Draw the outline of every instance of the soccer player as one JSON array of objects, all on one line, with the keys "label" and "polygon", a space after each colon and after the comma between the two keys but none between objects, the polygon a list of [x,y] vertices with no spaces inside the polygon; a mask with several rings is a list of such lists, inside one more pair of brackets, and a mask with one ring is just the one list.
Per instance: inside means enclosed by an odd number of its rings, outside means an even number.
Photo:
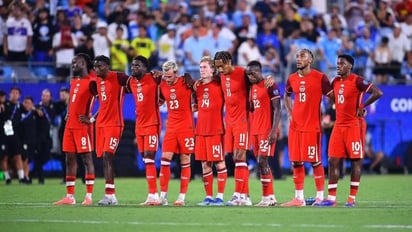
[{"label": "soccer player", "polygon": [[218,51],[214,57],[214,62],[215,68],[221,73],[216,77],[220,81],[224,96],[226,113],[225,118],[225,127],[224,148],[226,154],[233,153],[233,158],[235,165],[235,171],[234,175],[235,181],[235,190],[231,199],[226,204],[232,206],[245,205],[252,205],[249,195],[248,183],[249,175],[248,166],[246,160],[246,151],[248,148],[249,143],[248,124],[248,115],[249,111],[248,106],[248,80],[244,68],[236,66],[233,66],[232,57],[230,53],[226,51]]},{"label": "soccer player", "polygon": [[[97,157],[103,157],[104,172],[105,180],[105,196],[97,203],[100,205],[117,205],[118,203],[115,194],[115,192],[113,158],[123,131],[124,126],[123,115],[123,106],[125,87],[127,83],[128,77],[125,73],[109,71],[110,59],[103,55],[95,57],[93,67],[97,77],[92,88],[94,92],[98,93],[99,105],[98,115],[96,121],[96,151]],[[92,116],[92,121],[95,121]]]},{"label": "soccer player", "polygon": [[[337,72],[338,76],[332,81],[332,85],[335,97],[336,113],[336,121],[330,139],[328,152],[329,158],[328,198],[315,206],[337,206],[336,195],[339,177],[339,161],[344,158],[349,159],[351,163],[351,170],[350,193],[345,206],[350,207],[355,206],[355,200],[360,182],[361,172],[364,155],[364,145],[366,129],[366,124],[364,119],[365,107],[373,103],[383,95],[382,91],[371,83],[365,80],[361,77],[351,72],[353,68],[354,60],[352,56],[345,54],[338,55],[337,66]],[[362,102],[364,93],[371,94],[365,102]]]},{"label": "soccer player", "polygon": [[253,145],[253,149],[258,162],[260,174],[260,179],[262,186],[262,200],[255,206],[260,206],[264,207],[269,206],[278,206],[274,193],[273,186],[273,177],[268,162],[268,158],[274,155],[275,148],[278,135],[278,130],[280,118],[280,91],[276,84],[275,84],[268,88],[265,87],[262,72],[261,73],[262,67],[260,61],[250,61],[247,66],[246,73],[249,79],[252,84],[249,99],[251,103],[252,113],[250,123],[251,144]]},{"label": "soccer player", "polygon": [[184,83],[184,77],[177,77],[178,65],[173,61],[167,61],[162,66],[164,80],[160,84],[160,98],[166,102],[168,111],[168,118],[163,142],[160,175],[160,186],[161,190],[159,203],[162,205],[168,205],[167,196],[168,186],[170,179],[170,163],[174,154],[180,154],[181,174],[180,193],[177,200],[174,203],[175,206],[183,206],[185,203],[185,197],[191,176],[190,154],[194,152],[194,147],[195,143],[194,138],[194,124],[191,105],[192,97],[192,91],[190,87]]},{"label": "soccer player", "polygon": [[66,196],[61,200],[53,203],[56,205],[73,205],[77,203],[74,196],[75,190],[75,184],[77,168],[77,156],[80,155],[85,166],[86,195],[81,205],[92,205],[92,196],[95,177],[95,172],[92,155],[93,144],[92,146],[91,124],[79,121],[80,117],[88,117],[90,116],[95,96],[90,90],[90,83],[93,78],[89,73],[92,66],[91,58],[86,53],[78,53],[72,60],[72,67],[73,77],[71,81],[70,94],[68,112],[66,116],[67,120],[64,132],[63,139],[62,149],[66,154],[66,175],[65,179],[66,187]]},{"label": "soccer player", "polygon": [[155,157],[158,147],[160,129],[161,123],[159,109],[159,90],[158,85],[160,82],[160,77],[157,81],[149,71],[148,73],[149,62],[144,56],[137,56],[133,59],[131,67],[132,75],[128,82],[128,88],[132,93],[135,100],[136,112],[136,125],[135,130],[138,149],[143,156],[143,160],[145,164],[146,173],[146,177],[148,185],[148,196],[146,201],[140,205],[159,205],[159,198],[157,186],[157,173],[155,163]]},{"label": "soccer player", "polygon": [[[212,58],[208,56],[203,56],[200,61],[200,79],[194,88],[196,95],[196,103],[195,107],[198,111],[197,122],[195,132],[196,136],[195,153],[196,160],[200,160],[202,164],[203,180],[206,196],[202,202],[197,204],[201,206],[212,205],[216,205],[220,206],[224,205],[223,196],[227,178],[227,171],[224,158],[223,149],[223,136],[224,132],[223,119],[223,107],[224,103],[223,94],[219,82],[213,79],[214,68]],[[217,171],[217,194],[215,199],[213,199],[213,163],[215,163]]]},{"label": "soccer player", "polygon": [[[284,98],[286,108],[291,119],[290,122],[288,143],[290,160],[293,167],[293,179],[295,186],[295,196],[292,200],[281,205],[285,207],[305,206],[304,193],[303,189],[305,176],[304,162],[310,162],[313,168],[316,188],[316,202],[318,203],[322,201],[324,197],[324,169],[321,160],[321,117],[320,104],[322,99],[322,95],[327,95],[333,102],[333,90],[326,75],[314,69],[310,66],[314,58],[312,52],[307,49],[301,49],[296,54],[297,72],[291,74],[287,80]],[[292,94],[296,96],[292,105]]]}]

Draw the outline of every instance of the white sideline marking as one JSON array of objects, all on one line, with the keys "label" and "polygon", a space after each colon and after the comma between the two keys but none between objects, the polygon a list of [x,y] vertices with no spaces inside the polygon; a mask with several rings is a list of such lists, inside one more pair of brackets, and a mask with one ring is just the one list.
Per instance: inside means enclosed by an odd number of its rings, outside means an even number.
[{"label": "white sideline marking", "polygon": [[[172,226],[219,226],[224,227],[235,226],[258,227],[258,226],[277,227],[286,227],[325,228],[341,228],[348,227],[348,225],[326,224],[278,224],[250,223],[242,223],[238,224],[222,223],[188,223],[166,222],[154,222],[124,221],[106,221],[84,220],[67,220],[57,219],[53,220],[49,219],[16,219],[8,220],[0,219],[0,222],[34,223],[61,223],[70,224],[74,223],[79,224],[107,224],[130,225],[149,225]],[[362,225],[361,227],[365,228],[380,229],[412,229],[412,225]]]}]

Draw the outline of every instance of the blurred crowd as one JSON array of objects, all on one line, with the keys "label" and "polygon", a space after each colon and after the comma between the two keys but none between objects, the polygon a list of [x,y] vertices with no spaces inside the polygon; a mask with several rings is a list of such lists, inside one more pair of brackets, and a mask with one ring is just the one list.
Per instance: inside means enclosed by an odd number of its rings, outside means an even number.
[{"label": "blurred crowd", "polygon": [[167,60],[174,60],[179,63],[182,71],[191,73],[195,79],[198,74],[198,65],[201,57],[205,55],[213,55],[220,50],[230,51],[237,65],[244,66],[251,60],[260,60],[265,74],[275,76],[279,82],[283,82],[289,73],[294,72],[293,58],[296,50],[304,47],[312,50],[317,55],[314,66],[332,78],[335,74],[337,54],[346,53],[355,57],[355,72],[376,83],[412,83],[412,0],[363,0],[323,1],[327,7],[326,13],[320,12],[313,0],[239,0],[235,1],[207,0],[156,0],[152,1],[140,0],[23,0],[14,1],[0,0],[0,47],[1,45],[0,60],[4,63],[0,75],[0,82],[5,80],[7,75],[15,82],[43,79],[64,82],[69,80],[71,60],[76,53],[83,52],[91,56],[104,55],[110,57],[112,70],[129,71],[131,57],[142,55],[150,60],[152,68],[157,68]]}]

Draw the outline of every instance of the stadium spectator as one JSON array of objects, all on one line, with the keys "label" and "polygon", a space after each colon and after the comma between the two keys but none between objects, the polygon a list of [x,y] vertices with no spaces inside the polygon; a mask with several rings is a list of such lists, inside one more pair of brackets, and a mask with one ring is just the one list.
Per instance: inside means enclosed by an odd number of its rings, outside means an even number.
[{"label": "stadium spectator", "polygon": [[[350,191],[349,196],[345,204],[346,207],[354,207],[360,182],[363,158],[364,154],[366,123],[364,119],[365,110],[364,107],[373,103],[383,95],[380,89],[356,74],[352,74],[352,70],[354,62],[354,58],[346,54],[338,55],[337,70],[338,76],[332,82],[333,91],[336,102],[336,121],[330,138],[328,154],[329,160],[328,198],[320,202],[315,202],[313,206],[320,206],[329,207],[337,205],[336,195],[339,176],[339,160],[347,157],[351,163],[351,170]],[[364,92],[371,94],[364,102],[361,98]]]},{"label": "stadium spectator", "polygon": [[410,51],[407,53],[407,57],[406,59],[402,64],[401,71],[401,75],[402,79],[407,80],[405,81],[410,82],[412,79],[412,51]]},{"label": "stadium spectator", "polygon": [[62,166],[62,183],[65,183],[66,170],[65,155],[63,151],[63,137],[66,124],[67,116],[67,112],[70,99],[70,89],[63,87],[59,90],[59,101],[55,101],[56,120],[58,123],[58,135],[60,151],[57,154],[57,158],[60,162]]},{"label": "stadium spectator", "polygon": [[[306,205],[304,198],[304,185],[305,173],[304,162],[310,162],[313,168],[316,188],[316,203],[323,201],[324,187],[324,169],[321,160],[321,149],[320,138],[321,134],[320,121],[320,102],[323,95],[327,95],[333,102],[333,91],[326,75],[318,71],[310,68],[313,61],[313,55],[311,51],[306,49],[300,49],[295,56],[298,71],[290,75],[286,83],[285,98],[285,105],[291,120],[289,128],[289,158],[292,163],[293,169],[293,178],[295,186],[295,196],[291,201],[281,204],[285,207],[298,207]],[[292,105],[291,95],[294,94],[296,99]],[[299,152],[303,150],[308,152],[306,153]]]},{"label": "stadium spectator", "polygon": [[34,169],[36,174],[38,178],[39,184],[45,184],[45,178],[44,174],[43,165],[49,161],[51,157],[52,141],[50,133],[51,130],[54,125],[56,114],[55,104],[52,100],[52,96],[49,89],[44,89],[41,95],[41,99],[40,103],[35,106],[37,117],[38,115],[37,126],[37,153],[34,162]]},{"label": "stadium spectator", "polygon": [[53,30],[53,25],[51,19],[49,15],[49,9],[43,8],[39,10],[36,18],[33,25],[33,55],[32,60],[33,68],[36,76],[44,77],[48,76],[50,77],[54,70],[53,64],[54,58],[53,59],[54,54],[52,46],[53,36],[55,32]]},{"label": "stadium spectator", "polygon": [[91,23],[92,19],[96,14],[96,12],[94,10],[94,5],[92,3],[88,3],[84,5],[83,10],[81,16],[81,20],[83,25],[85,26]]},{"label": "stadium spectator", "polygon": [[67,22],[69,21],[65,11],[62,9],[58,9],[60,10],[57,10],[55,18],[53,24],[54,22],[54,27],[53,32],[55,33],[59,31],[60,31],[60,27],[63,25],[64,26],[66,26]]},{"label": "stadium spectator", "polygon": [[322,18],[322,16],[325,23],[325,25],[330,25],[332,20],[333,15],[334,16],[337,17],[343,29],[348,27],[346,19],[342,13],[338,4],[332,4],[330,10],[331,8],[330,12],[327,13],[322,15],[315,15],[315,18],[319,17]]},{"label": "stadium spectator", "polygon": [[360,75],[365,76],[367,70],[371,69],[368,66],[373,58],[376,46],[371,36],[370,28],[366,27],[365,26],[360,37],[358,37],[355,41],[355,62],[356,60],[354,68],[356,74],[357,73]]},{"label": "stadium spectator", "polygon": [[3,39],[4,35],[6,32],[6,26],[7,16],[8,10],[7,12],[7,7],[3,4],[4,5],[0,5],[0,41],[0,61],[3,61],[4,59],[4,54]]},{"label": "stadium spectator", "polygon": [[53,203],[55,205],[73,205],[77,203],[74,196],[75,190],[75,184],[77,168],[77,160],[80,155],[85,165],[85,171],[86,195],[81,205],[92,205],[92,196],[95,178],[95,173],[92,155],[92,148],[93,146],[90,131],[91,124],[83,123],[79,120],[81,116],[89,117],[95,96],[90,90],[90,85],[92,78],[89,73],[91,66],[91,59],[85,54],[78,54],[73,58],[72,65],[72,69],[73,77],[71,81],[71,89],[69,98],[70,100],[70,106],[67,115],[67,123],[64,130],[63,141],[63,150],[66,154],[66,167],[67,167],[65,175],[66,191],[66,196],[60,200]]},{"label": "stadium spectator", "polygon": [[257,35],[256,39],[256,43],[261,53],[264,55],[265,51],[272,49],[271,48],[277,49],[275,50],[280,51],[280,43],[278,38],[274,30],[277,27],[270,20],[265,18],[262,25],[263,26],[263,30],[259,33]]},{"label": "stadium spectator", "polygon": [[77,14],[73,17],[72,22],[71,31],[74,35],[77,41],[78,46],[79,46],[85,43],[88,32],[85,29],[82,23],[81,19],[81,15],[77,15]]},{"label": "stadium spectator", "polygon": [[199,64],[200,61],[203,56],[210,55],[210,51],[208,49],[208,45],[210,41],[207,37],[202,37],[200,34],[200,28],[194,25],[192,29],[193,31],[193,35],[188,38],[184,41],[183,48],[185,56],[184,63],[184,67],[185,71],[189,73],[194,77],[198,77],[198,71],[197,71]]},{"label": "stadium spectator", "polygon": [[246,67],[249,62],[253,60],[258,60],[260,59],[262,55],[259,50],[259,49],[256,44],[255,40],[255,36],[252,34],[248,34],[247,37],[246,41],[242,42],[239,47],[238,50],[237,64],[242,67]]},{"label": "stadium spectator", "polygon": [[244,22],[245,18],[248,18],[250,23],[253,27],[256,27],[256,18],[252,11],[251,10],[247,0],[241,0],[237,2],[236,6],[237,8],[235,12],[233,13],[232,18],[233,24],[236,29],[245,25]]},{"label": "stadium spectator", "polygon": [[110,55],[111,63],[111,69],[115,71],[126,72],[128,69],[128,54],[130,50],[129,43],[128,39],[124,39],[124,34],[123,27],[120,26],[116,28],[116,36],[113,41],[110,49],[111,57]]},{"label": "stadium spectator", "polygon": [[26,17],[25,8],[24,4],[14,3],[11,7],[11,11],[7,19],[6,24],[6,29],[3,39],[3,51],[6,61],[10,62],[13,67],[15,74],[16,81],[20,79],[21,80],[26,80],[31,78],[31,74],[28,68],[28,64],[27,64],[29,56],[32,54],[32,41],[33,31],[31,23]]},{"label": "stadium spectator", "polygon": [[91,36],[87,36],[85,43],[81,45],[76,47],[75,50],[75,55],[79,54],[80,53],[84,53],[88,55],[92,59],[94,59],[95,56],[94,51],[93,42],[93,38]]},{"label": "stadium spectator", "polygon": [[139,35],[131,41],[130,45],[132,49],[130,51],[130,56],[134,57],[135,56],[140,55],[144,57],[149,60],[154,56],[157,48],[153,40],[148,37],[147,31],[147,27],[143,26],[139,26]]},{"label": "stadium spectator", "polygon": [[392,33],[392,29],[395,25],[393,24],[397,21],[396,20],[394,12],[390,6],[390,0],[380,0],[377,8],[375,13],[377,19],[379,23],[379,28],[380,36],[388,36]]},{"label": "stadium spectator", "polygon": [[0,108],[0,123],[3,127],[2,133],[4,137],[2,138],[1,145],[2,152],[1,163],[1,169],[4,173],[6,184],[11,184],[11,179],[9,163],[14,163],[15,168],[16,168],[19,181],[20,184],[25,184],[24,173],[22,158],[22,147],[19,134],[19,127],[21,116],[19,112],[22,106],[19,101],[21,94],[20,88],[16,87],[11,87],[9,95],[9,99],[4,101]]},{"label": "stadium spectator", "polygon": [[176,206],[185,206],[185,198],[191,176],[191,168],[190,157],[193,152],[195,147],[194,134],[194,124],[191,103],[192,90],[183,81],[187,77],[177,77],[178,67],[175,61],[166,61],[162,67],[164,80],[160,84],[160,99],[164,101],[167,105],[168,113],[168,118],[166,126],[166,132],[163,139],[162,152],[160,175],[160,205],[168,205],[167,195],[170,178],[170,164],[174,154],[179,154],[181,171],[180,178],[180,191],[177,200],[172,204]]},{"label": "stadium spectator", "polygon": [[406,17],[405,21],[401,23],[400,22],[401,31],[407,36],[410,41],[412,40],[412,12],[410,12]]},{"label": "stadium spectator", "polygon": [[240,46],[240,44],[241,44],[248,39],[248,35],[249,36],[256,38],[257,34],[257,28],[256,24],[252,24],[249,15],[244,15],[242,18],[242,22],[240,26],[235,28],[234,32],[236,36],[238,41],[238,45]]},{"label": "stadium spectator", "polygon": [[376,48],[374,51],[374,67],[373,72],[375,75],[375,79],[376,83],[381,84],[387,84],[388,82],[389,77],[388,76],[391,71],[390,67],[392,58],[392,54],[388,45],[389,40],[386,36],[382,37],[381,42]]},{"label": "stadium spectator", "polygon": [[160,68],[162,64],[168,60],[173,60],[177,61],[177,48],[176,29],[176,25],[174,24],[169,24],[166,29],[167,29],[166,33],[163,34],[160,38],[157,45],[158,49],[158,65]]},{"label": "stadium spectator", "polygon": [[67,21],[59,26],[59,30],[53,37],[52,46],[55,52],[56,60],[55,59],[56,65],[56,75],[57,81],[65,82],[67,78],[70,74],[70,67],[71,61],[74,56],[75,49],[77,46],[77,40],[74,34],[71,32],[70,23],[71,22]]},{"label": "stadium spectator", "polygon": [[108,36],[107,27],[107,23],[103,21],[99,21],[96,26],[97,30],[97,32],[92,35],[93,41],[93,45],[95,57],[103,55],[103,56],[110,57],[110,48],[112,45],[112,41]]},{"label": "stadium spectator", "polygon": [[269,157],[273,157],[279,133],[278,129],[280,118],[280,92],[276,84],[275,84],[268,88],[264,87],[264,80],[262,74],[262,65],[257,61],[255,60],[248,63],[247,66],[246,73],[250,82],[252,83],[250,92],[249,101],[251,105],[251,120],[250,125],[251,143],[253,147],[254,153],[257,158],[259,167],[260,179],[262,186],[262,200],[254,206],[262,207],[278,205],[273,189],[273,176],[268,161]]},{"label": "stadium spectator", "polygon": [[388,38],[389,38],[388,46],[391,53],[391,59],[392,57],[391,66],[391,74],[397,82],[398,83],[405,83],[405,80],[401,78],[400,72],[402,63],[407,52],[411,51],[412,49],[411,47],[412,45],[411,41],[407,37],[401,30],[400,24],[399,23],[395,23],[394,25],[393,32]]},{"label": "stadium spectator", "polygon": [[364,12],[364,15],[363,20],[360,21],[356,27],[356,36],[360,37],[364,36],[365,29],[369,29],[370,36],[369,36],[372,41],[376,43],[377,42],[376,40],[379,36],[379,23],[375,16],[374,12],[372,10],[368,10]]},{"label": "stadium spectator", "polygon": [[72,21],[75,15],[82,15],[82,9],[76,4],[76,0],[68,0],[68,6],[67,8],[63,8],[66,13],[67,19],[70,21]]},{"label": "stadium spectator", "polygon": [[269,18],[267,19],[274,17],[277,12],[278,14],[279,8],[280,10],[280,5],[278,0],[263,0],[261,1],[256,1],[255,5],[253,7],[254,10],[259,11],[262,13],[263,18]]},{"label": "stadium spectator", "polygon": [[123,31],[122,36],[120,39],[122,39],[126,40],[128,37],[128,30],[127,26],[123,23],[124,19],[122,14],[119,13],[115,15],[115,18],[113,22],[108,25],[107,32],[108,36],[111,41],[114,41],[115,39],[119,39],[118,36],[118,30],[117,32],[118,27],[121,27]]},{"label": "stadium spectator", "polygon": [[303,6],[298,9],[298,14],[302,17],[308,17],[309,19],[313,19],[318,13],[316,9],[312,6],[312,0],[303,0]]},{"label": "stadium spectator", "polygon": [[[196,160],[200,160],[202,164],[203,185],[205,190],[206,196],[202,202],[197,204],[201,206],[213,205],[218,206],[224,205],[224,193],[227,177],[227,172],[223,150],[223,136],[224,132],[223,117],[223,110],[224,100],[220,85],[217,81],[213,79],[214,67],[212,58],[208,56],[203,56],[200,62],[200,79],[194,87],[196,95],[196,103],[194,107],[198,112],[198,116],[195,133],[196,135],[195,154]],[[217,194],[215,199],[213,199],[213,165],[214,163],[217,171]]]},{"label": "stadium spectator", "polygon": [[336,54],[339,54],[341,48],[342,42],[337,36],[337,29],[332,29],[328,31],[327,37],[325,37],[321,38],[318,44],[320,54],[318,59],[322,60],[321,61],[321,66],[320,68],[322,72],[332,74],[335,72],[336,62]]}]

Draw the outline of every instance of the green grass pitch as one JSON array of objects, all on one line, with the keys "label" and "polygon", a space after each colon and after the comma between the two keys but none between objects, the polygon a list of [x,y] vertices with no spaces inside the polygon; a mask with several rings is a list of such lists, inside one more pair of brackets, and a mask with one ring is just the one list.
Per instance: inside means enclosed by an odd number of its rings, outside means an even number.
[{"label": "green grass pitch", "polygon": [[[186,199],[187,206],[183,207],[166,206],[152,207],[143,207],[138,205],[145,200],[147,188],[145,178],[117,178],[115,182],[119,206],[106,207],[96,206],[84,207],[80,204],[85,194],[85,187],[78,178],[76,188],[77,206],[53,206],[52,202],[60,199],[65,193],[65,186],[59,183],[59,179],[47,179],[45,185],[39,185],[35,182],[32,186],[17,185],[16,181],[10,186],[6,186],[3,181],[0,185],[0,231],[4,232],[15,231],[68,231],[72,232],[77,231],[176,231],[180,232],[189,231],[295,231],[412,231],[412,175],[390,175],[386,176],[363,176],[357,198],[357,204],[355,208],[347,208],[343,206],[349,192],[349,177],[339,181],[338,190],[338,208],[315,208],[308,206],[301,208],[292,208],[272,207],[268,208],[248,207],[200,207],[195,205],[204,198],[203,186],[200,178],[191,181]],[[279,202],[289,201],[294,195],[294,187],[291,175],[285,180],[274,182],[276,197]],[[250,191],[252,200],[255,204],[260,200],[261,192],[260,182],[253,177],[250,181]],[[96,180],[93,198],[95,203],[104,195],[104,180],[100,178]],[[172,180],[169,189],[169,205],[177,198],[180,183],[176,180]],[[305,197],[312,197],[315,193],[313,177],[306,177],[305,186]],[[225,201],[233,194],[234,181],[231,177],[227,182]]]}]

